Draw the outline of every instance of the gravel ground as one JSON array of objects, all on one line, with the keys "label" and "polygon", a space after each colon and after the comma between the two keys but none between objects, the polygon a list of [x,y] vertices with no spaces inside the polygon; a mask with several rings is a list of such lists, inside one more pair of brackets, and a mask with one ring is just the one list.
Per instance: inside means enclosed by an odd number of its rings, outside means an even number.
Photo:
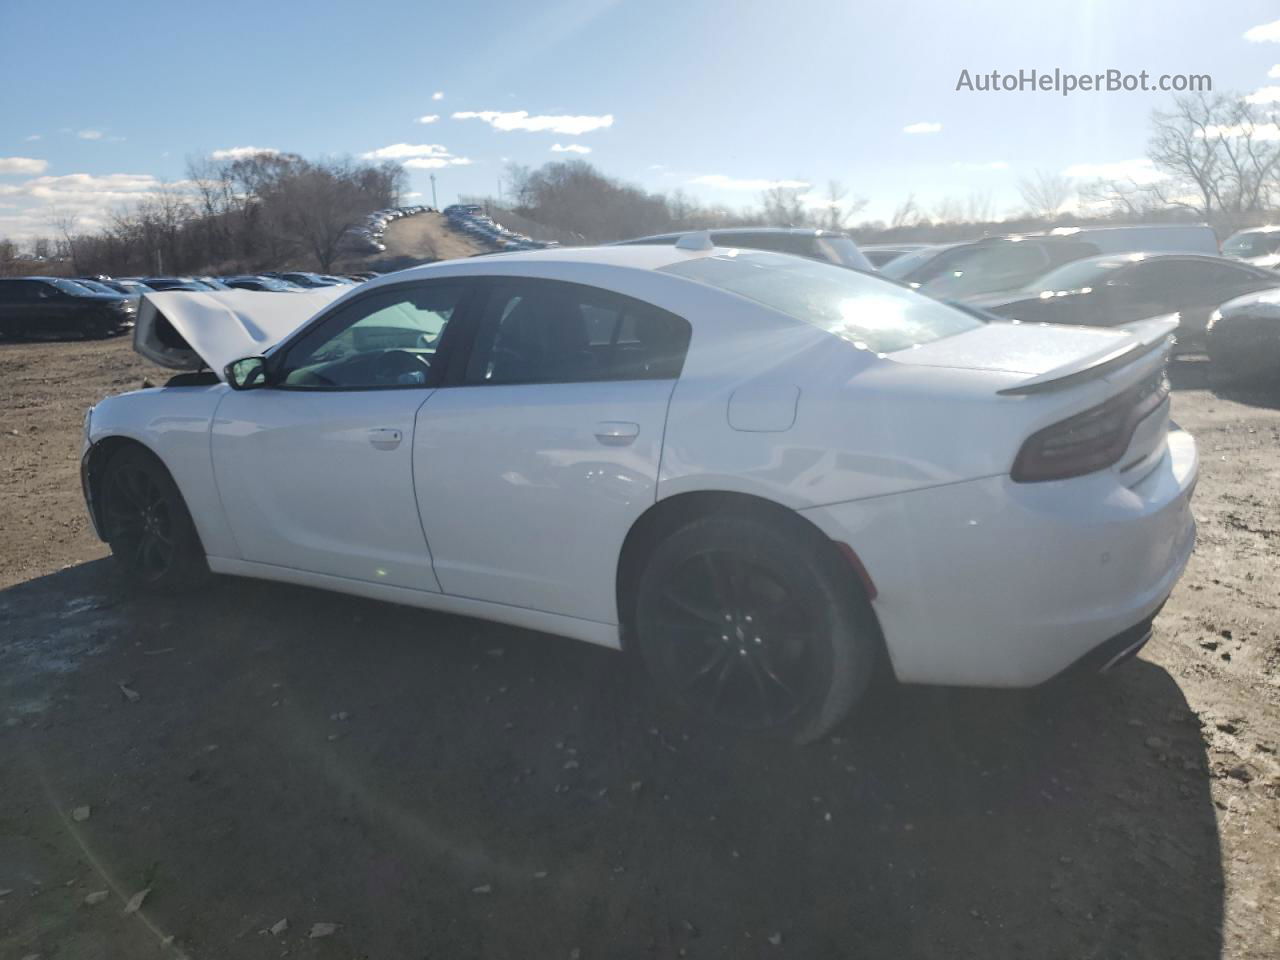
[{"label": "gravel ground", "polygon": [[182,601],[144,600],[121,593],[83,514],[76,470],[82,410],[100,396],[164,377],[119,342],[0,345],[0,957],[180,957],[798,957],[1273,958],[1280,955],[1280,612],[1280,394],[1214,396],[1194,362],[1176,367],[1174,417],[1200,440],[1199,547],[1142,657],[1110,675],[1022,693],[905,688],[880,690],[833,739],[805,750],[696,732],[661,710],[627,659],[561,638],[288,587],[230,580]]}]

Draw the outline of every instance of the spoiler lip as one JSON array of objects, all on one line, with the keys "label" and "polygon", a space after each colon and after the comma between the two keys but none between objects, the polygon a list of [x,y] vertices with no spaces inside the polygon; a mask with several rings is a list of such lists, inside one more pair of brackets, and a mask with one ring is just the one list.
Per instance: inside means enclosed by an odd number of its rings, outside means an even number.
[{"label": "spoiler lip", "polygon": [[997,391],[1000,396],[1028,395],[1065,389],[1078,383],[1100,378],[1113,371],[1137,361],[1157,351],[1167,349],[1179,322],[1175,315],[1148,319],[1125,325],[1125,329],[1137,338],[1138,342],[1120,347],[1089,362],[1082,367],[1073,362],[1023,382]]}]

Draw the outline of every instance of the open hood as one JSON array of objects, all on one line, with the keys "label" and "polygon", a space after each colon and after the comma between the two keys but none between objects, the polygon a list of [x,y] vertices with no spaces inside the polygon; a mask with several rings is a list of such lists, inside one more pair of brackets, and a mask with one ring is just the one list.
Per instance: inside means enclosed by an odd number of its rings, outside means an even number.
[{"label": "open hood", "polygon": [[240,358],[261,354],[307,322],[329,304],[353,290],[352,286],[319,287],[305,292],[267,292],[243,290],[198,292],[178,291],[147,293],[142,298],[134,332],[134,349],[144,357],[164,367],[179,370],[196,370],[207,366],[222,380],[226,365]]}]

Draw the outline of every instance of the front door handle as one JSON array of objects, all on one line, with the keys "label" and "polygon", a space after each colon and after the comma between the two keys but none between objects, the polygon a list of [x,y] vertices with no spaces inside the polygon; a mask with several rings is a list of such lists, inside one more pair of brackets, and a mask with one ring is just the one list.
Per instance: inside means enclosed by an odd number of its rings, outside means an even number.
[{"label": "front door handle", "polygon": [[595,435],[598,441],[605,445],[616,446],[628,445],[636,439],[640,430],[639,424],[631,422],[614,421],[598,422],[595,431]]},{"label": "front door handle", "polygon": [[402,431],[391,428],[374,428],[369,431],[369,441],[374,448],[385,450],[394,449],[399,446],[402,440]]}]

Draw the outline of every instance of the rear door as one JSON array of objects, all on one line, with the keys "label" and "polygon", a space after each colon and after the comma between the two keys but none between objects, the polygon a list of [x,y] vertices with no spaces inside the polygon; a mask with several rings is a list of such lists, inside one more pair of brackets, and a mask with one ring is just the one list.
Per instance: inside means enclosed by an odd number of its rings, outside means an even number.
[{"label": "rear door", "polygon": [[418,412],[413,469],[420,511],[442,589],[446,593],[609,623],[617,622],[615,591],[616,561],[631,524],[654,502],[667,407],[691,334],[687,321],[650,305],[592,287],[540,279],[495,279],[487,281],[469,358],[456,374],[456,383],[441,388]]}]

